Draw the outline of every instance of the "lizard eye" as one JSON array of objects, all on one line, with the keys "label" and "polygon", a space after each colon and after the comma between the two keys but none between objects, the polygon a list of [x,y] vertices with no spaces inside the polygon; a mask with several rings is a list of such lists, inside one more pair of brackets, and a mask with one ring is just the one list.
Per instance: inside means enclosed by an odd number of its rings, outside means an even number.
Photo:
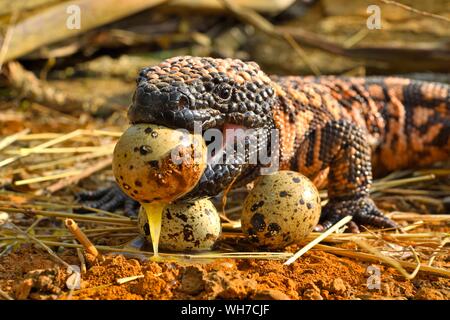
[{"label": "lizard eye", "polygon": [[222,84],[218,86],[216,90],[216,94],[222,99],[225,100],[231,97],[232,89],[230,85],[226,84]]}]

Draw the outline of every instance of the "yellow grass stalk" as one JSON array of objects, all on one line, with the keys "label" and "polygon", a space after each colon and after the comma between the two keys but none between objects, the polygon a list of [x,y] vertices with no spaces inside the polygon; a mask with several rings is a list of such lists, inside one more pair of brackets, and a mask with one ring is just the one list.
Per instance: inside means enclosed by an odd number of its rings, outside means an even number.
[{"label": "yellow grass stalk", "polygon": [[115,144],[110,144],[105,146],[95,146],[73,147],[69,147],[49,148],[38,150],[33,150],[33,148],[23,148],[16,150],[10,150],[5,152],[5,154],[16,155],[22,155],[27,153],[42,154],[51,154],[74,153],[86,153],[97,152],[101,150],[110,151],[108,152],[112,154]]},{"label": "yellow grass stalk", "polygon": [[329,229],[310,242],[296,253],[283,264],[285,265],[289,265],[296,261],[298,258],[308,251],[327,237],[332,233],[334,232],[346,224],[351,221],[352,217],[350,216],[346,216],[334,225]]},{"label": "yellow grass stalk", "polygon": [[[355,252],[350,250],[319,244],[316,247],[316,249],[321,250],[345,257],[366,261],[376,263],[385,262],[375,255],[361,252]],[[450,270],[428,266],[422,263],[420,266],[419,272],[425,272],[436,275],[442,277],[450,278]],[[413,270],[417,268],[417,264],[405,261],[397,261],[403,268],[413,269]]]},{"label": "yellow grass stalk", "polygon": [[16,141],[21,137],[27,135],[30,130],[31,129],[25,129],[21,131],[6,137],[4,139],[0,140],[0,150],[4,149],[5,148],[10,145]]},{"label": "yellow grass stalk", "polygon": [[116,280],[116,283],[120,285],[125,283],[129,282],[142,278],[144,278],[144,275],[135,275],[137,276],[133,276],[121,278]]},{"label": "yellow grass stalk", "polygon": [[391,219],[396,220],[400,220],[419,221],[421,220],[425,222],[438,222],[449,221],[450,219],[450,215],[442,214],[419,214],[410,212],[406,212],[394,211],[387,214]]},{"label": "yellow grass stalk", "polygon": [[103,217],[96,215],[80,214],[76,214],[64,212],[51,211],[37,210],[24,209],[16,208],[4,207],[0,207],[0,211],[11,213],[21,213],[37,215],[59,218],[71,218],[78,221],[82,221],[99,223],[112,224],[120,224],[125,225],[136,226],[137,222],[127,218],[119,218]]},{"label": "yellow grass stalk", "polygon": [[64,223],[66,227],[72,234],[80,243],[82,245],[83,245],[85,251],[90,254],[94,257],[94,260],[100,254],[94,245],[89,239],[86,235],[79,227],[77,223],[72,219],[65,219]]},{"label": "yellow grass stalk", "polygon": [[[109,149],[101,150],[99,152],[95,152],[87,154],[72,156],[67,157],[60,159],[39,163],[32,165],[27,166],[27,171],[30,172],[35,170],[42,169],[75,162],[79,162],[100,157],[107,155],[111,153]],[[20,172],[24,169],[20,168],[12,171],[13,174]]]},{"label": "yellow grass stalk", "polygon": [[7,300],[15,300],[5,292],[4,291],[0,289],[0,296]]},{"label": "yellow grass stalk", "polygon": [[38,152],[49,147],[54,145],[68,140],[78,136],[81,134],[81,130],[76,130],[69,133],[43,143],[35,147],[27,149],[27,150],[20,154],[10,158],[8,158],[2,161],[0,161],[0,168],[9,164],[19,159],[27,156],[33,153]]},{"label": "yellow grass stalk", "polygon": [[388,181],[380,180],[373,183],[373,188],[372,186],[371,192],[379,191],[385,189],[407,184],[420,182],[427,181],[435,179],[435,175],[433,174],[428,174],[430,175],[425,175],[421,176],[408,178],[392,180]]},{"label": "yellow grass stalk", "polygon": [[61,180],[50,186],[44,189],[39,190],[36,192],[38,195],[42,194],[47,193],[51,194],[68,186],[72,184],[75,184],[81,180],[90,176],[96,172],[101,170],[111,165],[112,163],[112,155],[107,158],[99,161],[94,165],[90,167],[83,170],[77,174],[65,177],[67,179]]},{"label": "yellow grass stalk", "polygon": [[443,248],[446,244],[450,242],[450,237],[446,237],[448,238],[444,238],[436,249],[432,254],[430,260],[429,258],[428,266],[432,266],[433,263],[437,255]]},{"label": "yellow grass stalk", "polygon": [[351,240],[354,242],[360,247],[368,251],[385,263],[390,265],[393,267],[408,280],[412,280],[417,274],[420,269],[421,265],[420,260],[417,254],[414,249],[410,247],[413,253],[417,263],[417,265],[413,272],[410,274],[403,268],[400,262],[388,256],[383,254],[377,249],[368,244],[367,242],[357,238],[356,236]]},{"label": "yellow grass stalk", "polygon": [[[262,259],[283,260],[291,256],[293,253],[285,252],[242,252],[220,253],[211,252],[206,254],[198,253],[200,254],[194,254],[158,253],[162,257],[168,259],[183,260],[181,259],[192,260],[219,259],[229,258],[242,259]],[[148,256],[153,256],[153,252],[130,249],[117,248],[106,246],[96,245],[96,248],[101,251],[119,253],[124,253]],[[69,243],[53,241],[42,240],[42,242],[50,246],[59,246],[71,248],[83,248],[83,246],[78,244]]]},{"label": "yellow grass stalk", "polygon": [[14,185],[20,186],[18,185],[24,185],[41,182],[55,180],[72,176],[81,175],[84,171],[82,170],[69,170],[62,173],[44,176],[31,178],[22,180],[14,181]]}]

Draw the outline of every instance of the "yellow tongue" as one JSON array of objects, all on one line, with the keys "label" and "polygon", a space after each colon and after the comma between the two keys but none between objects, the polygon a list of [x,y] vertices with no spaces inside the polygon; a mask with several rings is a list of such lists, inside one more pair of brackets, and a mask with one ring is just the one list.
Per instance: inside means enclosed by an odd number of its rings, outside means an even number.
[{"label": "yellow tongue", "polygon": [[147,215],[152,242],[153,250],[154,254],[151,260],[154,261],[160,261],[161,257],[158,254],[158,249],[160,234],[162,219],[162,215],[164,208],[166,204],[160,202],[158,203],[142,203]]}]

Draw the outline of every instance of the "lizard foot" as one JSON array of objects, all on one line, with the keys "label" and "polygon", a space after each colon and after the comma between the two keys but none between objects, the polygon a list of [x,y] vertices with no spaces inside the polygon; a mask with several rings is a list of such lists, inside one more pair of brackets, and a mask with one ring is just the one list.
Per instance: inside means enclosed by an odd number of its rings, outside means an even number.
[{"label": "lizard foot", "polygon": [[359,233],[359,226],[364,225],[368,225],[381,228],[396,228],[397,224],[385,216],[383,214],[376,206],[374,202],[368,196],[364,196],[357,199],[338,201],[330,201],[323,208],[319,224],[315,227],[315,231],[324,231],[328,229],[333,225],[344,217],[349,215],[353,217],[352,221],[348,225],[348,230],[353,233]]},{"label": "lizard foot", "polygon": [[[138,202],[128,197],[116,184],[99,190],[83,192],[76,195],[77,202],[80,202],[84,206],[103,210],[108,211],[114,211],[118,209],[123,208],[125,215],[132,217],[137,216],[139,206]],[[82,209],[77,211],[80,213],[86,211]]]}]

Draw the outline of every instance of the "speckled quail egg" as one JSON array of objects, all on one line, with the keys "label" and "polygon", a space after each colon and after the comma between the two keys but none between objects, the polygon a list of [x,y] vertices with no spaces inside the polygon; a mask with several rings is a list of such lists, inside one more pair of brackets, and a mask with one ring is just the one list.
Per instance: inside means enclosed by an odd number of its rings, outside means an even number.
[{"label": "speckled quail egg", "polygon": [[301,174],[293,171],[280,171],[274,174],[262,176],[257,180],[255,186],[248,195],[245,200],[241,219],[243,232],[247,234],[251,241],[258,246],[276,249],[282,248],[289,244],[298,242],[309,234],[320,219],[321,206],[319,194],[316,188],[310,180]]},{"label": "speckled quail egg", "polygon": [[170,203],[191,190],[198,182],[206,166],[206,145],[201,135],[184,132],[153,124],[137,124],[128,128],[123,134],[115,146],[113,160],[113,172],[117,182],[124,192],[134,199],[142,203],[159,202]]},{"label": "speckled quail egg", "polygon": [[[162,214],[162,222],[159,243],[159,247],[165,250],[174,251],[201,251],[211,249],[221,233],[221,226],[219,214],[211,201],[207,199],[202,199],[192,202],[182,202],[166,205]],[[141,207],[138,218],[139,232],[151,242],[152,241],[147,216],[144,209]]]}]

